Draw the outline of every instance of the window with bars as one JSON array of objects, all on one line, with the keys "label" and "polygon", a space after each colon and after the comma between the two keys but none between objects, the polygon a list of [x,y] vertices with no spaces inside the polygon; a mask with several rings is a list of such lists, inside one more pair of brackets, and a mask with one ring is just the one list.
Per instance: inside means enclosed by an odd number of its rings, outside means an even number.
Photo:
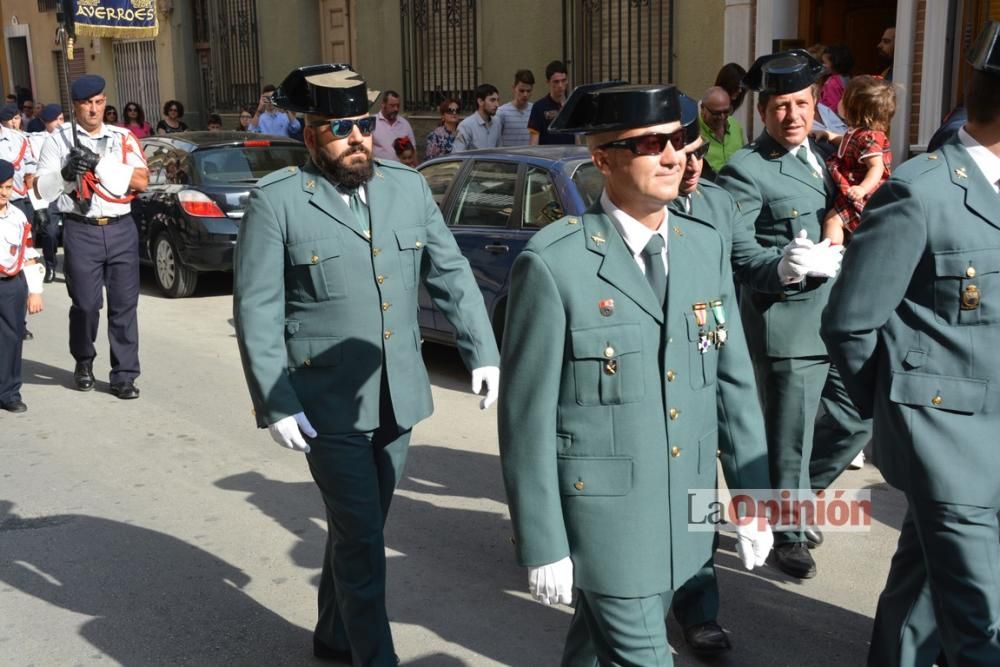
[{"label": "window with bars", "polygon": [[256,103],[260,93],[260,65],[256,0],[192,0],[193,23],[195,47],[198,57],[203,97],[207,111],[213,112],[236,112],[243,106]]},{"label": "window with bars", "polygon": [[155,126],[160,114],[160,101],[155,40],[115,40],[113,44],[120,119],[125,120],[124,108],[130,101],[140,104],[144,111],[146,120]]},{"label": "window with bars", "polygon": [[452,97],[460,100],[464,109],[475,108],[476,69],[478,44],[477,25],[478,0],[400,0],[403,56],[404,106],[409,110],[422,110],[435,111],[444,99]]},{"label": "window with bars", "polygon": [[64,59],[62,51],[52,51],[54,59],[59,88],[60,103],[65,115],[69,113],[72,108],[69,89],[66,84],[67,78],[70,86],[75,81],[86,74],[86,57],[85,48],[75,47],[73,60],[68,61],[68,70],[66,66],[67,63]]},{"label": "window with bars", "polygon": [[671,25],[674,0],[573,0],[577,5],[573,8],[577,17],[576,44],[579,56],[576,60],[575,83],[582,83],[620,79],[636,84],[663,83],[672,80]]}]

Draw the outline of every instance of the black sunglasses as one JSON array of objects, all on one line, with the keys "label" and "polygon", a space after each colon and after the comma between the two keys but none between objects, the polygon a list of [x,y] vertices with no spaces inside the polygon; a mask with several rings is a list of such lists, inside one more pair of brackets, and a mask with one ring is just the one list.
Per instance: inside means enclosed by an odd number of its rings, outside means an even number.
[{"label": "black sunglasses", "polygon": [[681,128],[670,134],[662,133],[654,133],[607,142],[598,147],[603,149],[612,148],[621,148],[630,150],[633,154],[646,156],[661,155],[669,143],[675,151],[683,150],[686,144],[685,128]]},{"label": "black sunglasses", "polygon": [[349,136],[356,125],[360,132],[364,136],[370,136],[376,125],[376,117],[372,116],[368,116],[360,119],[335,119],[314,124],[314,127],[321,127],[328,124],[334,137],[339,138],[345,138]]},{"label": "black sunglasses", "polygon": [[449,107],[444,111],[447,113],[458,113],[459,109],[458,107]]},{"label": "black sunglasses", "polygon": [[710,149],[710,145],[706,142],[704,143],[696,149],[688,153],[688,156],[696,158],[700,160],[704,159]]}]

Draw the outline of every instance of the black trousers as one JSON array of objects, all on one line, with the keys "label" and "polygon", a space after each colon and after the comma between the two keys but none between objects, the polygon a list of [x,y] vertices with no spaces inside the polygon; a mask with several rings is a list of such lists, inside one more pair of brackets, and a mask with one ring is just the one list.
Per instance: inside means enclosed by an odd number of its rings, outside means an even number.
[{"label": "black trousers", "polygon": [[22,351],[27,303],[27,283],[22,272],[11,278],[0,278],[0,403],[8,403],[20,400]]},{"label": "black trousers", "polygon": [[70,352],[76,361],[91,361],[97,356],[95,346],[105,287],[108,301],[108,330],[111,364],[110,382],[115,383],[134,380],[139,374],[137,309],[140,279],[137,229],[131,217],[127,215],[105,226],[93,225],[66,218],[63,232],[65,257],[64,268],[68,292],[72,302],[69,320]]}]

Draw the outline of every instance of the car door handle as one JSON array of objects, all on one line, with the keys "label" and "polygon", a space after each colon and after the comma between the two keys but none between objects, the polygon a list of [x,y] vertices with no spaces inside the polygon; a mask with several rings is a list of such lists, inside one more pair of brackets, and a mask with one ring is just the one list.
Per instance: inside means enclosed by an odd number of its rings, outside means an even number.
[{"label": "car door handle", "polygon": [[510,249],[508,245],[490,244],[484,245],[484,249],[491,253],[496,254],[506,254]]}]

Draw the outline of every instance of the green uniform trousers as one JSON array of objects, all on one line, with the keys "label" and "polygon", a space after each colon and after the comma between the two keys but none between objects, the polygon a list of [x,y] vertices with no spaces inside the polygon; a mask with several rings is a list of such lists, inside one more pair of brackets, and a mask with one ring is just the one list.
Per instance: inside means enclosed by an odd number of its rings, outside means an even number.
[{"label": "green uniform trousers", "polygon": [[396,425],[387,400],[382,399],[382,427],[371,433],[324,435],[309,440],[311,451],[307,456],[312,475],[322,494],[327,514],[328,536],[318,594],[319,617],[315,630],[315,638],[335,650],[351,650],[355,666],[393,666],[397,665],[385,602],[386,561],[383,528],[395,487],[402,475],[411,434],[409,430],[401,431]]},{"label": "green uniform trousers", "polygon": [[577,589],[577,601],[567,638],[561,667],[671,667],[673,663],[664,620],[664,610],[670,606],[671,591],[651,596],[636,598],[615,598]]},{"label": "green uniform trousers", "polygon": [[674,616],[684,629],[710,621],[717,621],[720,605],[720,597],[714,562],[714,555],[719,543],[719,536],[717,531],[713,540],[712,555],[700,569],[686,582],[674,592],[671,603]]},{"label": "green uniform trousers", "polygon": [[943,647],[949,665],[967,667],[1000,666],[1000,526],[997,507],[988,508],[942,503],[908,494],[909,507],[885,588],[879,599],[868,660],[870,666],[930,667]]},{"label": "green uniform trousers", "polygon": [[[827,488],[869,441],[871,434],[871,421],[862,419],[847,395],[839,374],[826,356],[797,358],[762,358],[756,363],[764,411],[769,463],[772,487],[778,489],[807,489],[818,490]],[[775,531],[776,543],[804,541],[801,530]],[[821,405],[824,413],[817,419],[817,407]]]}]

